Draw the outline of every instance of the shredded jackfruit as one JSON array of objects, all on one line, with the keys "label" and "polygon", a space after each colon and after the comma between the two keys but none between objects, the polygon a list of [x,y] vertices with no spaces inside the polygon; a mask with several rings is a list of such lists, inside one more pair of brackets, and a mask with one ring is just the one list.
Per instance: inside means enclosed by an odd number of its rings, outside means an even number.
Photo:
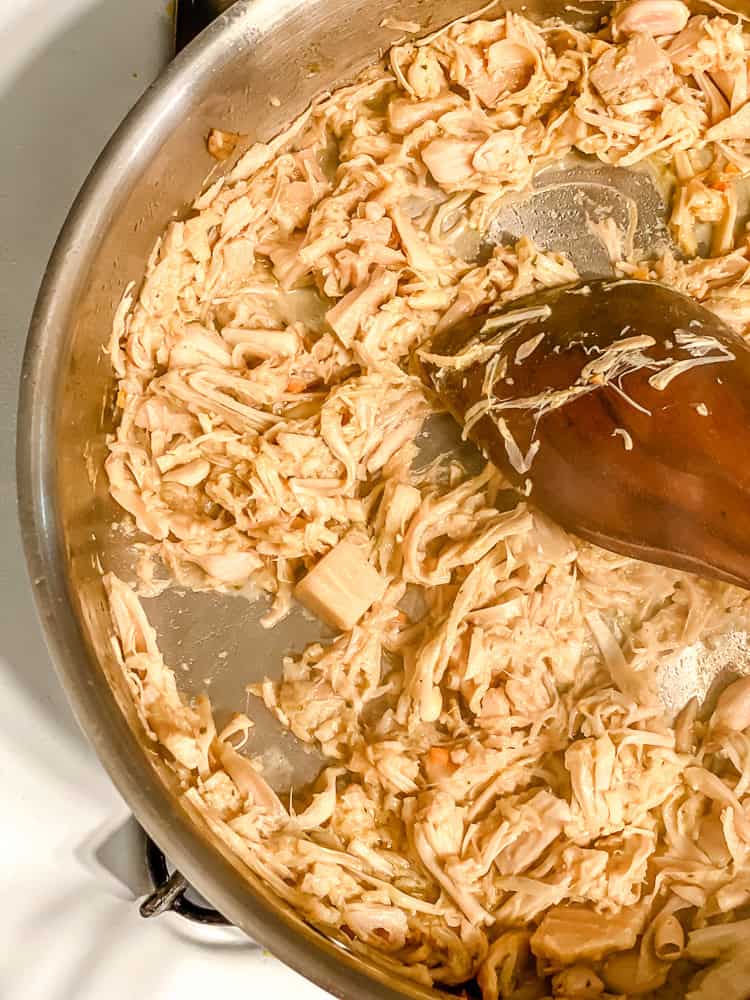
[{"label": "shredded jackfruit", "polygon": [[[607,553],[568,535],[522,501],[509,511],[497,506],[508,485],[490,466],[477,475],[438,465],[414,471],[415,441],[436,404],[409,369],[409,358],[435,333],[484,308],[578,278],[570,262],[523,239],[477,264],[476,250],[504,195],[526,188],[537,169],[574,149],[624,167],[650,159],[676,179],[672,232],[687,257],[616,261],[622,275],[664,281],[701,301],[743,334],[750,330],[750,243],[736,229],[736,184],[750,173],[747,31],[731,16],[691,17],[681,0],[632,0],[595,36],[555,21],[537,26],[520,15],[465,18],[427,38],[397,45],[353,84],[317,101],[288,132],[245,153],[230,174],[199,195],[188,218],[171,224],[155,247],[138,295],[130,285],[115,316],[110,351],[118,386],[119,419],[106,465],[111,491],[179,585],[267,594],[267,628],[282,620],[297,593],[342,631],[284,660],[281,681],[266,680],[253,692],[297,738],[318,748],[331,762],[304,803],[287,807],[240,748],[251,722],[241,715],[217,733],[206,697],[192,704],[180,694],[133,588],[107,576],[115,648],[146,731],[163,749],[183,783],[185,804],[277,895],[335,939],[425,985],[477,982],[484,999],[539,996],[601,996],[652,988],[654,996],[747,996],[750,970],[742,908],[750,902],[750,708],[746,682],[722,695],[713,721],[701,720],[693,703],[673,722],[653,695],[655,670],[687,645],[749,624],[750,601],[742,591]],[[649,362],[644,342],[625,339],[582,371],[575,393]],[[427,358],[456,368],[499,355],[515,316],[503,312],[492,337],[455,358]],[[694,260],[697,224],[715,227],[716,257]],[[486,402],[485,407],[563,405],[548,394],[542,399]],[[695,340],[691,365],[724,358]],[[507,446],[520,472],[532,463],[508,433]],[[657,389],[685,370],[684,362],[654,374]],[[705,969],[687,988],[682,954]],[[536,342],[518,348],[517,360],[532,363]],[[357,593],[348,605],[343,580]]]}]

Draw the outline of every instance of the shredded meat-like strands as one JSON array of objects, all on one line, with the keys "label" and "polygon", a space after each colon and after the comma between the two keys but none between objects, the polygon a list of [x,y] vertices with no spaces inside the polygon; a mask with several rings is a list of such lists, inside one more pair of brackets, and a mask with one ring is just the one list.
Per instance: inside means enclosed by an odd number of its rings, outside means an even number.
[{"label": "shredded meat-like strands", "polygon": [[[436,404],[409,368],[409,359],[432,334],[477,311],[578,277],[570,262],[523,239],[476,264],[478,239],[507,193],[525,190],[537,169],[575,149],[624,167],[648,160],[675,179],[671,233],[685,257],[615,261],[621,274],[667,282],[702,302],[745,335],[750,329],[750,241],[736,236],[738,181],[750,174],[748,36],[741,22],[723,16],[691,17],[680,0],[633,0],[595,37],[556,22],[538,26],[517,14],[463,19],[424,40],[401,43],[353,84],[317,101],[287,134],[254,146],[158,241],[139,292],[130,285],[115,318],[110,350],[118,381],[118,424],[106,465],[111,491],[180,586],[268,595],[267,628],[284,618],[295,596],[340,631],[334,640],[285,659],[282,679],[253,689],[284,726],[331,761],[305,801],[285,805],[240,749],[252,722],[239,715],[218,734],[207,697],[189,703],[180,693],[134,590],[111,574],[105,578],[113,624],[113,643],[148,735],[162,745],[183,786],[185,803],[266,884],[312,923],[368,957],[425,985],[478,982],[484,1000],[521,996],[687,995],[694,998],[750,995],[750,963],[743,909],[750,901],[750,696],[743,680],[723,694],[714,722],[699,721],[693,704],[672,724],[653,695],[654,668],[687,645],[748,624],[750,597],[737,589],[613,555],[569,536],[522,501],[509,511],[497,505],[507,486],[491,467],[472,477],[442,463],[414,472],[415,441]],[[694,259],[701,226],[709,228],[712,257]]]}]

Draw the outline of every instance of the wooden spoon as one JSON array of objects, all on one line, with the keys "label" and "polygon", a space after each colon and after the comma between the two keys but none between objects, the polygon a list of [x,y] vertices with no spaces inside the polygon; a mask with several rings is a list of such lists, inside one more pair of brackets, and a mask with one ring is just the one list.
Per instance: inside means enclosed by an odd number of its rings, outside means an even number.
[{"label": "wooden spoon", "polygon": [[450,412],[464,425],[464,433],[536,505],[568,530],[603,547],[644,560],[715,577],[750,589],[750,347],[714,314],[678,292],[653,282],[605,279],[549,290],[514,302],[503,311],[477,315],[437,335],[419,354],[425,375]]}]

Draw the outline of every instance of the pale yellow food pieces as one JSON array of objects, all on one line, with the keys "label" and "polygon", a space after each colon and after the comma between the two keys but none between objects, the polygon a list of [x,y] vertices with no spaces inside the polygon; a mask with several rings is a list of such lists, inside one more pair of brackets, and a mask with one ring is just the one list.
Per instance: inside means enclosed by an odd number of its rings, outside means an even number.
[{"label": "pale yellow food pieces", "polygon": [[631,907],[614,914],[600,913],[589,907],[574,904],[557,906],[549,910],[531,939],[531,949],[536,956],[567,964],[582,961],[597,961],[611,952],[623,951],[633,947],[643,924],[643,913],[640,907]]},{"label": "pale yellow food pieces", "polygon": [[332,627],[343,630],[350,630],[362,616],[384,593],[386,582],[369,562],[363,549],[345,538],[335,546],[303,579],[295,588],[295,596],[305,607]]}]

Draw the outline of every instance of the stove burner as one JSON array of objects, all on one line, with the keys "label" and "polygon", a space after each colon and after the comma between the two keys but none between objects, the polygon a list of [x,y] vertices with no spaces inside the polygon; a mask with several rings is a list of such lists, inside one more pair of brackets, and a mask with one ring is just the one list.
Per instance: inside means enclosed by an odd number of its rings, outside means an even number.
[{"label": "stove burner", "polygon": [[194,922],[205,925],[229,925],[229,921],[213,908],[194,902],[186,894],[192,888],[186,878],[177,869],[170,873],[165,855],[152,839],[146,833],[146,867],[155,890],[142,901],[139,909],[142,917],[149,918],[171,911]]}]

